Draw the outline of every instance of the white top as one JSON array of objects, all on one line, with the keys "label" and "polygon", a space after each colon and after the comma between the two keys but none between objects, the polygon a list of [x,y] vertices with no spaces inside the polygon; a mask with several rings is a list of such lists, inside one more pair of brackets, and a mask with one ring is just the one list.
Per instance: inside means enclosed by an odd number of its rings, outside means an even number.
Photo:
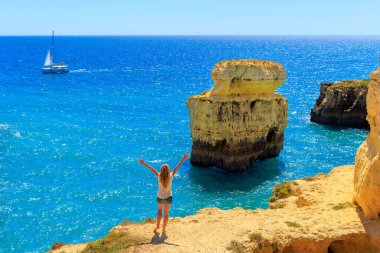
[{"label": "white top", "polygon": [[48,51],[45,59],[44,66],[48,66],[52,65],[52,62],[51,53],[49,49]]},{"label": "white top", "polygon": [[158,198],[165,199],[171,196],[172,196],[172,191],[171,189],[173,176],[170,173],[169,180],[167,187],[165,187],[161,184],[159,176],[157,177],[158,179],[158,186],[159,184],[157,195]]}]

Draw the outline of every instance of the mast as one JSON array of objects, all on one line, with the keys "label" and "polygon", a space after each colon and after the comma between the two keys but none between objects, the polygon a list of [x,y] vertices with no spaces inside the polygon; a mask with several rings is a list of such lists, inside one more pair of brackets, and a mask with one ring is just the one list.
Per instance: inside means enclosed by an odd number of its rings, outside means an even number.
[{"label": "mast", "polygon": [[52,33],[51,45],[50,52],[51,62],[53,62],[53,55],[54,41],[54,29]]}]

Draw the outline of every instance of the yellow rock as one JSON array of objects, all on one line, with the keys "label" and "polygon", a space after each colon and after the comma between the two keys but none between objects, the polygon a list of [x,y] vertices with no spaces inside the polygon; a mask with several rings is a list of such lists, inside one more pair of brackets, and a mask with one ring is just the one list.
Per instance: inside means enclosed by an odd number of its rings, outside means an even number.
[{"label": "yellow rock", "polygon": [[287,124],[287,100],[279,94],[274,94],[274,90],[285,80],[286,75],[284,70],[280,64],[269,61],[242,60],[224,61],[216,64],[212,73],[215,84],[211,91],[191,97],[187,100],[187,106],[189,111],[191,134],[193,142],[190,162],[196,166],[209,167],[216,167],[231,172],[239,172],[249,167],[255,160],[276,157],[283,147],[284,137],[284,130]]},{"label": "yellow rock", "polygon": [[211,74],[215,83],[214,87],[210,90],[209,96],[224,96],[247,95],[273,94],[278,87],[286,80],[286,73],[281,64],[272,61],[256,60],[228,60],[226,61],[222,61],[216,64]]},{"label": "yellow rock", "polygon": [[367,98],[367,119],[370,125],[370,132],[365,141],[358,150],[355,160],[355,175],[354,179],[355,189],[354,197],[356,202],[360,205],[367,217],[374,219],[379,219],[380,211],[380,68],[376,71],[371,73],[371,80],[369,87]]}]

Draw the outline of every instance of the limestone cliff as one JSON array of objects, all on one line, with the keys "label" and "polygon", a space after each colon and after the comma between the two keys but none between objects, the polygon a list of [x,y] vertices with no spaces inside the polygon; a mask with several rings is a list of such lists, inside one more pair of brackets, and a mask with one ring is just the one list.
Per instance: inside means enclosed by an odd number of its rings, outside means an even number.
[{"label": "limestone cliff", "polygon": [[233,60],[231,61],[223,61],[216,64],[212,72],[212,77],[215,82],[214,86],[210,91],[188,98],[187,105],[190,116],[191,135],[193,140],[191,158],[190,162],[195,165],[205,167],[217,167],[230,172],[238,172],[247,168],[256,160],[277,156],[283,147],[284,135],[284,130],[287,124],[287,106],[285,97],[273,92],[285,81],[286,73],[280,64],[268,61],[248,60]]},{"label": "limestone cliff", "polygon": [[362,208],[367,217],[375,219],[379,219],[380,215],[380,69],[370,74],[371,80],[367,97],[367,110],[368,112],[367,119],[370,125],[370,132],[365,141],[358,150],[355,161],[355,200]]},{"label": "limestone cliff", "polygon": [[217,208],[208,208],[200,210],[194,215],[187,216],[183,218],[170,218],[166,236],[152,233],[155,223],[149,220],[142,223],[125,222],[113,228],[107,237],[91,244],[64,245],[51,252],[79,253],[77,252],[90,253],[106,252],[106,248],[112,248],[114,252],[168,252],[203,252],[208,253],[217,252],[308,253],[325,253],[332,252],[336,253],[351,252],[380,253],[380,221],[372,220],[366,220],[362,211],[352,202],[353,186],[353,166],[344,166],[333,169],[328,175],[320,174],[316,176],[298,180],[291,182],[292,192],[289,197],[273,202],[279,208],[264,210],[245,210],[241,208],[236,208],[229,210],[221,210]]},{"label": "limestone cliff", "polygon": [[318,123],[346,127],[369,128],[369,125],[366,119],[367,112],[366,107],[366,98],[368,90],[368,80],[348,80],[334,83],[327,83],[321,84],[320,95],[314,107],[311,111],[311,121]]}]

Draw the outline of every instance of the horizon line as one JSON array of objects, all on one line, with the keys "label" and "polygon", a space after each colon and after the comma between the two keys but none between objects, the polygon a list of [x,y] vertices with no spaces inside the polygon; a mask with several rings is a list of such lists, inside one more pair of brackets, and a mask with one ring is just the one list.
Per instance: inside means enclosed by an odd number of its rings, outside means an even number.
[{"label": "horizon line", "polygon": [[[253,36],[262,37],[266,36],[269,37],[287,37],[291,36],[298,37],[379,37],[380,34],[274,34],[270,35],[260,34],[251,34],[253,35],[245,34],[214,34],[210,35],[202,34],[95,34],[91,35],[87,34],[80,35],[80,34],[65,34],[61,35],[54,35],[57,36],[69,36],[76,37],[74,36],[83,37],[97,37],[101,36],[108,37],[114,36],[125,37],[165,37],[174,36],[189,37],[194,36],[194,37],[198,36],[207,37],[238,37],[236,36],[245,37],[255,37]],[[39,34],[0,34],[0,37],[23,37],[42,36],[40,37],[47,36],[51,36],[51,34],[43,34],[45,35]]]}]

